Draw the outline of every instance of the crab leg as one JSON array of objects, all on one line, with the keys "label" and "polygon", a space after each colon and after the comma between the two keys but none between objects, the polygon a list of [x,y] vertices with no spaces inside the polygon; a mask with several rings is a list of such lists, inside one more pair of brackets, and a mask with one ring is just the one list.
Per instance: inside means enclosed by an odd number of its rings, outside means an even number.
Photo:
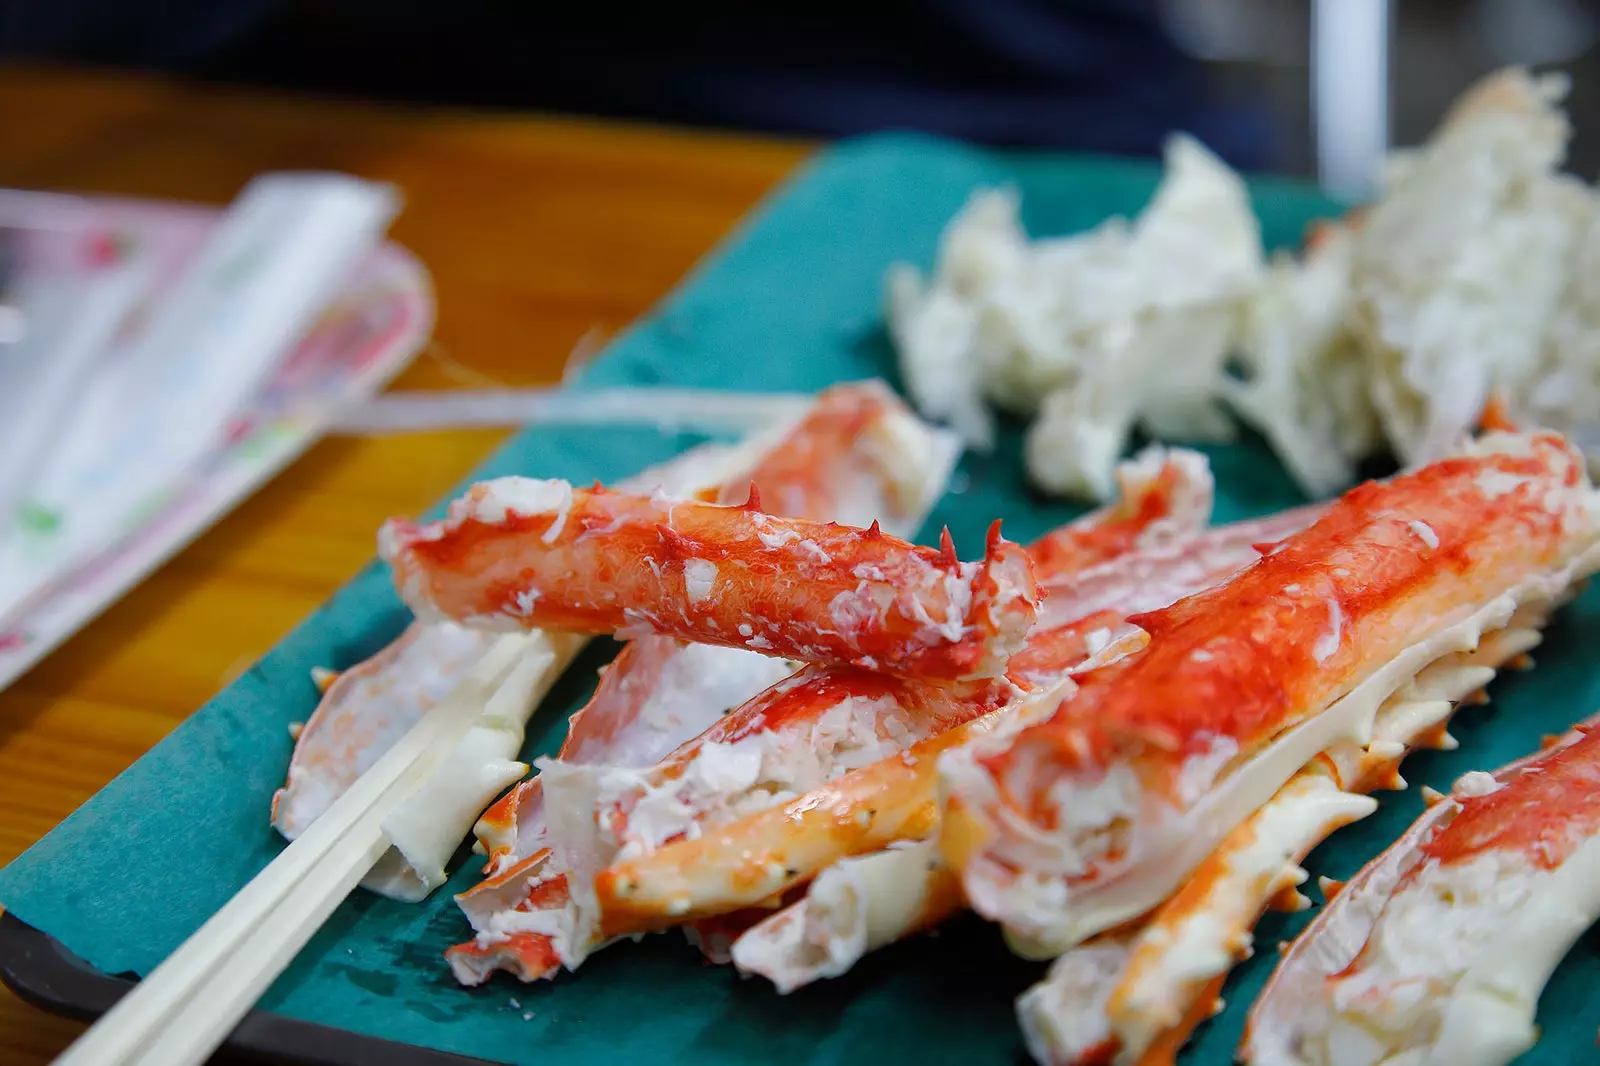
[{"label": "crab leg", "polygon": [[452,506],[448,520],[423,526],[391,521],[379,538],[403,596],[422,616],[451,618],[488,627],[547,626],[588,632],[657,633],[693,642],[745,648],[806,662],[846,662],[891,673],[954,680],[998,676],[1034,621],[1037,597],[1028,554],[991,529],[983,561],[959,563],[946,533],[941,551],[916,546],[880,531],[764,514],[755,490],[744,507],[573,488],[565,482],[504,478],[478,484]]},{"label": "crab leg", "polygon": [[882,849],[894,841],[928,836],[938,822],[936,759],[940,753],[1021,721],[1030,721],[1054,708],[1076,686],[1064,677],[1056,685],[914,744],[903,752],[856,769],[803,796],[758,811],[733,824],[674,841],[636,858],[625,858],[600,872],[593,881],[603,932],[613,936],[653,930],[750,906],[776,897],[807,880],[840,857]]},{"label": "crab leg", "polygon": [[1504,628],[1519,605],[1551,604],[1596,567],[1599,509],[1577,452],[1555,435],[1493,435],[1456,457],[1347,493],[1312,527],[1283,541],[1253,566],[1224,584],[1132,620],[1152,634],[1146,651],[1083,678],[1083,689],[1059,714],[996,747],[980,745],[945,759],[947,858],[958,868],[974,909],[1007,925],[1014,945],[1046,957],[1158,906],[1226,836],[1318,755],[1349,741],[1365,747],[1379,706],[1433,661],[1476,646],[1483,632]]},{"label": "crab leg", "polygon": [[[1449,656],[1426,668],[1412,684],[1390,698],[1376,715],[1371,743],[1364,749],[1352,744],[1331,749],[1298,774],[1250,819],[1240,825],[1136,933],[1123,939],[1126,957],[1115,973],[1106,975],[1107,986],[1088,1001],[1047,987],[1055,976],[1018,999],[1018,1011],[1040,1064],[1092,1064],[1109,1058],[1148,1066],[1169,1062],[1197,1023],[1210,1016],[1220,984],[1237,959],[1249,955],[1251,928],[1272,902],[1296,910],[1308,905],[1295,889],[1307,876],[1298,863],[1333,831],[1375,809],[1367,790],[1403,786],[1394,769],[1400,758],[1415,747],[1453,745],[1444,728],[1444,714],[1479,690],[1497,668],[1536,645],[1542,614],[1525,610],[1504,630],[1486,635],[1476,651]],[[1072,1034],[1092,1034],[1092,1039],[1072,1043]],[[1056,969],[1076,969],[1077,963],[1058,962]],[[1088,948],[1081,946],[1062,956],[1063,961]],[[1078,976],[1062,978],[1077,988]]]},{"label": "crab leg", "polygon": [[1241,1057],[1252,1063],[1424,1064],[1428,1063],[1505,1064],[1535,1042],[1534,1011],[1543,985],[1572,944],[1600,915],[1600,736],[1592,718],[1545,751],[1492,773],[1467,773],[1396,842],[1345,885],[1290,948],[1251,1011]]}]

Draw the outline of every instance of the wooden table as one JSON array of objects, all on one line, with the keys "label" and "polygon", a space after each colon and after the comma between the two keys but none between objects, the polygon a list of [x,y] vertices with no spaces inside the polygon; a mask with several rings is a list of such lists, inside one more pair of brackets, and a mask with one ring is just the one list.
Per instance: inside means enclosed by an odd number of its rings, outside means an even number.
[{"label": "wooden table", "polygon": [[[224,203],[259,171],[290,168],[332,169],[396,184],[405,193],[406,208],[392,231],[432,272],[439,311],[435,345],[396,384],[405,389],[555,381],[575,346],[621,327],[650,306],[753,204],[804,157],[805,147],[777,141],[580,121],[393,108],[273,96],[145,79],[40,70],[0,70],[0,113],[8,117],[0,148],[0,186],[103,192]],[[455,432],[404,437],[327,440],[9,689],[0,693],[0,865],[13,859],[262,654],[372,556],[376,526],[388,515],[417,512],[445,492],[502,438],[496,432]],[[47,1063],[82,1027],[37,1011],[0,989],[0,1061],[16,1066]]]}]

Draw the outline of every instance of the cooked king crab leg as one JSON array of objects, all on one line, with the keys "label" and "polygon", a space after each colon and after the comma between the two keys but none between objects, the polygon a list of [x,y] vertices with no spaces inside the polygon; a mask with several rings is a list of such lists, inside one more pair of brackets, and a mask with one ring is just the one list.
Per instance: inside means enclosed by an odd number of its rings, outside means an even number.
[{"label": "cooked king crab leg", "polygon": [[942,752],[1018,722],[1035,721],[1052,710],[1076,688],[1069,676],[1054,684],[911,746],[904,751],[844,774],[817,790],[747,816],[733,826],[712,829],[608,866],[593,879],[602,933],[613,936],[656,930],[774,900],[841,856],[878,850],[897,840],[929,836],[938,820],[936,759]]},{"label": "cooked king crab leg", "polygon": [[[480,935],[449,953],[459,978],[470,983],[486,977],[494,959],[505,961],[525,980],[548,975],[561,963],[574,967],[599,941],[598,934],[578,934],[576,926],[593,927],[592,915],[580,917],[567,889],[567,868],[576,865],[592,874],[625,850],[638,855],[666,840],[783,800],[870,760],[873,752],[891,752],[1003,705],[1013,695],[1011,686],[997,680],[955,686],[876,675],[851,667],[811,667],[733,711],[654,768],[640,773],[613,766],[575,769],[564,755],[554,770],[574,811],[603,813],[600,821],[580,818],[568,828],[568,854],[555,861],[547,848],[506,867],[460,901]],[[1156,530],[1155,542],[1163,552],[1199,532],[1209,512],[1210,476],[1203,458],[1195,453],[1152,449],[1123,466],[1120,479],[1128,498],[1049,534],[1058,567],[1094,566],[1117,556],[1127,543],[1142,543],[1139,528]],[[1044,687],[1089,657],[1085,638],[1099,629],[1087,624],[1051,632],[1046,648],[1029,648],[1026,687]],[[742,925],[720,915],[713,939],[722,940]],[[521,794],[538,786],[529,782],[509,796],[513,817]],[[1046,569],[1051,578],[1071,578],[1074,570]],[[1103,651],[1114,642],[1108,629],[1097,642]],[[630,817],[645,796],[652,797],[639,818]],[[1101,527],[1116,524],[1116,536],[1102,536]],[[504,823],[493,808],[483,821]]]},{"label": "cooked king crab leg", "polygon": [[1301,767],[1344,742],[1366,747],[1378,707],[1432,662],[1476,646],[1483,633],[1505,627],[1518,607],[1552,603],[1596,567],[1600,514],[1579,454],[1557,435],[1495,435],[1420,470],[1351,490],[1308,530],[1290,537],[1228,583],[1133,620],[1152,635],[1146,651],[1084,677],[1082,690],[1052,719],[1007,740],[1004,750],[958,750],[945,759],[947,859],[960,869],[967,896],[977,911],[1005,923],[1015,948],[1045,958],[1155,908],[1238,825],[1266,803]]},{"label": "cooked king crab leg", "polygon": [[704,644],[746,648],[800,661],[852,664],[899,675],[958,680],[1001,676],[1008,654],[1020,646],[1036,615],[1037,595],[1028,553],[991,528],[982,562],[961,564],[946,533],[940,551],[914,545],[880,531],[764,513],[754,488],[744,507],[572,487],[564,482],[504,477],[475,485],[439,524],[388,523],[379,539],[403,597],[423,617],[445,617],[487,627],[546,626],[587,632],[656,633]]},{"label": "cooked king crab leg", "polygon": [[1454,743],[1444,728],[1450,710],[1478,693],[1498,666],[1517,660],[1537,643],[1545,611],[1524,607],[1504,630],[1486,634],[1475,651],[1446,657],[1427,667],[1412,684],[1391,696],[1375,717],[1371,742],[1365,749],[1352,744],[1332,748],[1303,770],[1228,838],[1139,929],[1120,938],[1124,957],[1089,998],[1081,995],[1085,962],[1074,957],[1092,948],[1082,944],[1061,956],[1046,980],[1019,998],[1017,1011],[1031,1051],[1043,1066],[1085,1065],[1113,1061],[1151,1066],[1169,1064],[1192,1030],[1219,1007],[1215,992],[1236,961],[1249,955],[1253,925],[1271,904],[1297,910],[1309,905],[1296,889],[1307,877],[1299,862],[1334,830],[1369,813],[1375,806],[1366,791],[1404,786],[1395,769],[1401,757],[1416,747],[1451,747]]},{"label": "cooked king crab leg", "polygon": [[1288,950],[1251,1011],[1240,1058],[1251,1063],[1355,1066],[1449,1064],[1500,1066],[1528,1049],[1536,1040],[1534,1013],[1543,986],[1568,949],[1600,915],[1600,735],[1593,717],[1544,751],[1492,773],[1467,773],[1396,842],[1343,886]]},{"label": "cooked king crab leg", "polygon": [[[743,970],[767,976],[784,993],[819,978],[841,975],[866,952],[939,923],[966,905],[954,873],[943,861],[923,861],[934,845],[903,840],[884,852],[845,859],[820,874],[806,897],[747,930],[734,947],[734,960]],[[1159,608],[1227,579],[1259,558],[1258,544],[1295,533],[1312,522],[1321,508],[1309,507],[1204,531],[1181,542],[1171,540],[1124,554],[1107,566],[1085,571],[1071,588],[1053,589],[1047,603],[1054,613],[1094,612],[1053,630],[1035,630],[1024,649],[1011,659],[1010,677],[1021,688],[1046,683],[1107,649],[1115,638],[1144,635],[1126,624],[1127,616]]]}]

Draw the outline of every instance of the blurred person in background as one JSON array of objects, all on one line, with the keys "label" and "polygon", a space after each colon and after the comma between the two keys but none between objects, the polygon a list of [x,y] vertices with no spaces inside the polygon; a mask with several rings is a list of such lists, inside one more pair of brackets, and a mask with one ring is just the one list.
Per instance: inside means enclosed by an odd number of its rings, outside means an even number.
[{"label": "blurred person in background", "polygon": [[1265,109],[1220,96],[1203,65],[1173,44],[1158,0],[885,0],[844,4],[835,0],[682,0],[671,5],[488,3],[389,0],[10,0],[0,6],[0,54],[9,59],[40,58],[132,66],[291,88],[441,103],[529,108],[831,137],[888,129],[914,129],[1000,145],[1153,155],[1170,129],[1189,130],[1236,166],[1260,169],[1273,163],[1273,137]]}]

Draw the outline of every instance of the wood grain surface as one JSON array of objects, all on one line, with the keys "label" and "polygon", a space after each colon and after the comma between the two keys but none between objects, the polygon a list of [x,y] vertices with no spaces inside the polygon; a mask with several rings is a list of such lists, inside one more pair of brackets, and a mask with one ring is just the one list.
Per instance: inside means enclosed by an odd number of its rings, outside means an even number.
[{"label": "wood grain surface", "polygon": [[[771,140],[538,117],[419,110],[285,97],[140,78],[45,69],[0,69],[0,186],[123,194],[224,203],[258,172],[276,169],[330,169],[395,183],[407,205],[391,232],[431,270],[439,310],[435,344],[397,381],[397,388],[535,384],[556,380],[574,346],[592,346],[657,301],[750,207],[805,156],[806,146]],[[502,438],[497,432],[454,432],[384,438],[328,439],[0,696],[0,863],[8,863],[235,677],[372,556],[376,526],[386,516],[417,512],[446,491]],[[48,1062],[82,1027],[31,1008],[0,988],[0,1063],[29,1066]]]}]

